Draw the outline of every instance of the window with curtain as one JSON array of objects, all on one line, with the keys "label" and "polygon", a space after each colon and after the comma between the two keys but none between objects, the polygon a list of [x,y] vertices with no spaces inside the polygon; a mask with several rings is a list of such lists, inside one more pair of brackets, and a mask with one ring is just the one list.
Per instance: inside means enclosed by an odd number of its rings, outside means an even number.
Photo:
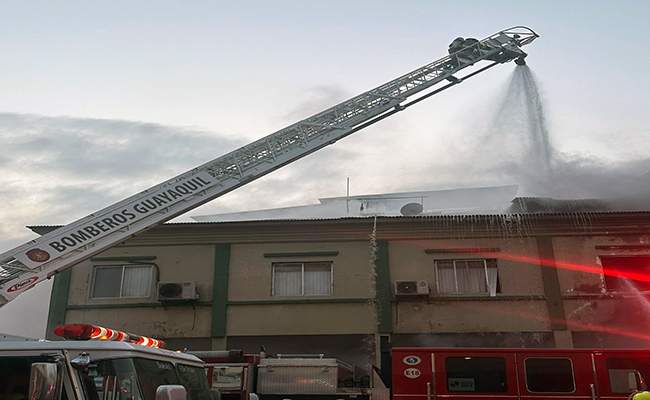
[{"label": "window with curtain", "polygon": [[290,263],[273,263],[273,277],[272,296],[299,296],[322,295],[332,295],[332,262],[307,262],[303,263],[295,262]]},{"label": "window with curtain", "polygon": [[472,259],[470,260],[439,260],[435,261],[435,266],[437,293],[442,294],[487,294],[491,296],[496,296],[500,291],[498,280],[498,272],[496,259]]},{"label": "window with curtain", "polygon": [[92,298],[126,298],[149,297],[151,287],[153,272],[153,265],[122,265],[120,266],[95,266],[92,290]]}]

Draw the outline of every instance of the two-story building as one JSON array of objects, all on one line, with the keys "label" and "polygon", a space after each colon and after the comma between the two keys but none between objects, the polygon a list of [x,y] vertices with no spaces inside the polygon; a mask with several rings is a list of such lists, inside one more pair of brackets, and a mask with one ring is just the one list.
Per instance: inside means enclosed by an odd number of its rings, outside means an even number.
[{"label": "two-story building", "polygon": [[[63,323],[91,323],[167,340],[171,348],[198,350],[235,348],[256,353],[263,344],[270,353],[322,353],[361,365],[376,364],[380,342],[390,341],[394,346],[493,347],[648,347],[647,325],[650,307],[647,295],[650,285],[650,211],[601,211],[607,207],[597,202],[515,198],[507,211],[482,214],[426,214],[426,207],[412,206],[399,216],[360,215],[344,217],[169,223],[154,228],[55,276],[47,332]],[[31,227],[40,234],[57,227]]]}]

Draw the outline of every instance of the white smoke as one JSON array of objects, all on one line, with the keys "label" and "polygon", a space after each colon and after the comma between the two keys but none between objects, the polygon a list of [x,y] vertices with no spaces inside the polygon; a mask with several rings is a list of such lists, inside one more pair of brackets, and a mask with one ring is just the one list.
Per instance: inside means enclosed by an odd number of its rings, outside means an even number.
[{"label": "white smoke", "polygon": [[473,152],[483,165],[486,176],[496,176],[500,179],[509,179],[520,184],[520,196],[534,196],[564,199],[585,199],[589,198],[612,199],[632,198],[642,200],[650,191],[650,159],[641,157],[622,161],[614,162],[587,154],[569,153],[563,152],[554,144],[553,135],[571,134],[567,132],[551,132],[548,126],[547,108],[538,81],[530,68],[526,66],[518,66],[511,76],[507,87],[498,103],[494,119],[476,144]]}]

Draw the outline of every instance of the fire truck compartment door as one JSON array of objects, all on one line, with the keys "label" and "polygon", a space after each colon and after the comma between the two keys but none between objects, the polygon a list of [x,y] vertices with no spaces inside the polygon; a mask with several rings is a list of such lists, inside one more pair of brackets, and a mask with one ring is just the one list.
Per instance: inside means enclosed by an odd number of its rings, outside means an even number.
[{"label": "fire truck compartment door", "polygon": [[583,352],[561,351],[539,353],[531,350],[517,353],[517,363],[519,379],[520,395],[521,400],[557,400],[561,399],[584,400],[592,400],[592,386],[596,394],[591,354],[587,351]]}]

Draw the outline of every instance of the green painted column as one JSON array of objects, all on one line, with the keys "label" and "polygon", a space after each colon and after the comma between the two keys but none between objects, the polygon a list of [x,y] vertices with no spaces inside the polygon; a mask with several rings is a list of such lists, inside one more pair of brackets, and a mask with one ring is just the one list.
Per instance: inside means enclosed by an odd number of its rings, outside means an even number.
[{"label": "green painted column", "polygon": [[552,237],[548,236],[537,236],[537,244],[540,257],[544,262],[540,263],[545,295],[547,299],[547,306],[550,319],[551,330],[568,330],[559,280],[552,241]]},{"label": "green painted column", "polygon": [[389,334],[393,332],[392,304],[391,301],[391,285],[388,252],[388,241],[384,240],[377,240],[376,245],[375,273],[377,320],[377,329],[379,334]]},{"label": "green painted column", "polygon": [[211,338],[225,338],[226,334],[227,305],[228,295],[229,257],[230,259],[230,244],[217,244],[215,247],[214,272],[212,305]]},{"label": "green painted column", "polygon": [[66,309],[69,292],[71,276],[71,269],[68,269],[55,275],[51,294],[45,338],[49,340],[55,340],[60,339],[52,333],[56,327],[65,324]]}]

